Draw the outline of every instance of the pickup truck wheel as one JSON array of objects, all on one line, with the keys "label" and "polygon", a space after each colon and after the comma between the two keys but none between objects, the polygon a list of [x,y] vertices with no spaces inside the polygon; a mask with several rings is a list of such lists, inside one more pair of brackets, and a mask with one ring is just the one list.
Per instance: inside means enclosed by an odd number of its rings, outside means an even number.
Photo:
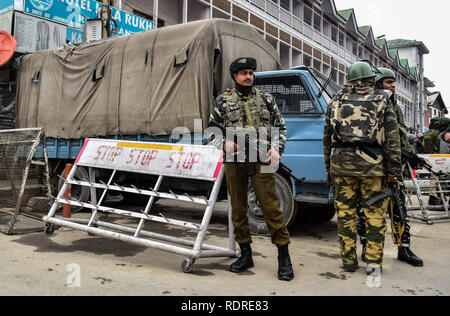
[{"label": "pickup truck wheel", "polygon": [[[76,200],[85,203],[89,201],[90,195],[90,188],[86,186],[72,185],[71,196],[72,200]],[[85,181],[82,179],[89,179],[88,169],[79,166],[76,172],[74,178],[81,181]],[[64,183],[65,173],[64,167],[60,173],[60,177],[58,180],[58,185],[57,194],[59,193]],[[77,206],[71,205],[71,213],[73,214],[79,212],[82,208],[81,206]]]},{"label": "pickup truck wheel", "polygon": [[[275,183],[276,191],[280,201],[280,207],[283,213],[287,227],[288,227],[293,223],[296,216],[297,209],[295,207],[295,202],[290,183],[280,174],[276,174]],[[260,235],[268,235],[269,233],[263,214],[251,183],[249,180],[248,195],[248,216],[250,229],[253,234]]]}]

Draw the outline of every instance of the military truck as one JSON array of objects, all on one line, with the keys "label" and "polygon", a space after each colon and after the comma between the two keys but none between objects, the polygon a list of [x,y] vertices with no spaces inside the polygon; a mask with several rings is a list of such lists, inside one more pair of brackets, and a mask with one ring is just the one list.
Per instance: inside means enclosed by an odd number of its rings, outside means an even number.
[{"label": "military truck", "polygon": [[[174,136],[173,130],[182,127],[190,131],[198,130],[195,120],[200,123],[200,131],[207,125],[214,98],[233,84],[227,68],[236,57],[251,56],[258,60],[257,87],[273,94],[282,112],[288,126],[288,138],[282,162],[288,167],[277,173],[276,188],[287,224],[291,225],[299,212],[305,215],[307,209],[316,218],[329,221],[334,215],[332,192],[327,184],[322,145],[323,128],[328,100],[340,89],[336,84],[330,83],[317,71],[303,66],[281,71],[277,52],[253,27],[244,24],[218,19],[178,25],[97,42],[38,52],[24,57],[21,65],[17,98],[17,127],[44,127],[48,154],[55,186],[60,188],[65,164],[75,161],[86,137],[95,137],[157,142],[185,142],[185,137]],[[259,233],[268,231],[251,185],[249,185],[249,220],[253,232]],[[200,182],[183,182],[163,183],[163,187],[191,192],[198,195],[207,195],[210,185]],[[132,183],[136,186],[148,185],[155,180],[139,175],[119,175],[118,183]],[[87,201],[90,189],[81,187],[72,191],[72,197],[81,201]],[[79,179],[88,178],[87,170],[79,168],[76,175]],[[203,141],[201,132],[189,137],[189,141]],[[226,198],[225,185],[220,196]],[[132,195],[130,201],[137,201]]]}]

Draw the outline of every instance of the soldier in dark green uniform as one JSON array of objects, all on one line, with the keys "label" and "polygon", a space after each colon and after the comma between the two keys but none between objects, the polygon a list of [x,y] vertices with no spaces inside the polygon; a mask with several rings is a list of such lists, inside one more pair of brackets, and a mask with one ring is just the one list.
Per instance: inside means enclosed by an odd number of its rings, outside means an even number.
[{"label": "soldier in dark green uniform", "polygon": [[[450,119],[445,117],[441,118],[436,117],[431,119],[430,126],[430,130],[424,135],[423,144],[424,154],[440,154],[440,141],[439,136],[449,127],[450,123]],[[435,189],[431,189],[429,193],[429,198],[428,205],[438,205],[442,204],[441,198],[438,195]],[[431,182],[433,187],[437,187],[437,183],[433,178]]]},{"label": "soldier in dark green uniform", "polygon": [[374,84],[375,74],[370,65],[364,62],[357,62],[349,68],[347,78],[352,87],[351,93],[345,89],[333,98],[328,107],[324,130],[324,154],[327,171],[329,176],[334,181],[335,197],[335,207],[338,213],[338,231],[341,248],[341,255],[344,271],[353,272],[358,268],[356,249],[356,217],[358,202],[362,201],[367,222],[367,247],[366,258],[368,274],[376,273],[382,269],[385,233],[387,229],[386,222],[387,199],[382,200],[369,207],[365,204],[368,200],[384,192],[386,182],[396,183],[401,174],[401,155],[399,129],[395,113],[390,99],[391,92],[383,90],[374,90]]},{"label": "soldier in dark green uniform", "polygon": [[450,125],[450,119],[445,117],[443,118],[432,118],[430,125],[430,130],[424,136],[423,145],[425,154],[440,154],[440,144],[439,135],[445,131]]},{"label": "soldier in dark green uniform", "polygon": [[[225,171],[232,208],[232,216],[235,238],[241,248],[241,257],[229,267],[232,272],[238,273],[254,266],[251,247],[252,240],[248,220],[248,204],[247,200],[248,184],[250,178],[274,244],[278,247],[278,260],[279,264],[278,275],[279,280],[292,280],[294,275],[288,249],[290,238],[279,203],[278,197],[275,190],[275,175],[272,168],[271,172],[267,172],[268,166],[278,166],[284,147],[286,139],[286,126],[274,98],[271,94],[259,90],[253,87],[254,79],[254,72],[258,66],[255,59],[248,57],[236,59],[230,66],[230,73],[236,84],[234,88],[228,90],[217,98],[214,103],[211,119],[218,123],[227,129],[227,137],[221,139],[217,145],[225,151]],[[248,161],[254,156],[245,147],[228,134],[243,134],[253,131],[259,136],[260,129],[265,130],[265,139],[258,136],[258,143],[261,147],[266,144],[267,160],[256,163],[256,174],[248,175]],[[277,127],[279,131],[278,137],[273,137],[273,131]],[[253,164],[257,161],[249,161]]]},{"label": "soldier in dark green uniform", "polygon": [[[392,236],[394,242],[398,247],[398,259],[414,266],[423,266],[423,261],[410,250],[410,227],[407,221],[401,221],[400,217],[391,211]],[[393,93],[391,99],[396,116],[400,134],[401,148],[414,153],[414,149],[408,141],[408,133],[401,108],[397,104],[395,96],[395,86],[396,78],[395,74],[392,70],[385,68],[379,68],[381,73],[377,75],[375,81],[376,81],[375,88],[380,89],[388,90]],[[358,223],[358,231],[363,249],[362,250],[362,259],[365,260],[366,246],[366,223],[362,206],[358,211],[358,215],[357,219]],[[401,187],[400,192],[404,204],[405,201],[405,196],[403,192],[404,188]]]}]

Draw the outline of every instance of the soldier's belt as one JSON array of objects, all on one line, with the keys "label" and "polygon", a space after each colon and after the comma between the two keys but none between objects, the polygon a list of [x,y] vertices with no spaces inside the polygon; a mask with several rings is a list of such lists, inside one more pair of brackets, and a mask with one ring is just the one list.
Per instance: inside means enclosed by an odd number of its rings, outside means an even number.
[{"label": "soldier's belt", "polygon": [[359,150],[363,152],[373,159],[376,160],[381,156],[383,155],[382,147],[376,144],[354,143],[347,143],[341,142],[343,143],[338,143],[332,144],[332,149],[334,149],[336,153],[345,152],[356,152],[356,150]]}]

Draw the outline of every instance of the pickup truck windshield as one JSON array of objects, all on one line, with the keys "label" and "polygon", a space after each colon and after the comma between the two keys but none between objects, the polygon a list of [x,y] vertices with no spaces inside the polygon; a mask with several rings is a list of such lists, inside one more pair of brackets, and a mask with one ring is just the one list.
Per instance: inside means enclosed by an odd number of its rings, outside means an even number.
[{"label": "pickup truck windshield", "polygon": [[328,80],[328,85],[326,87],[323,94],[322,94],[325,99],[326,103],[328,104],[334,96],[334,95],[342,90],[342,87],[337,84],[337,83],[331,80],[329,82],[328,78],[314,68],[309,68],[310,72],[314,75],[311,77],[313,77],[319,87],[321,87],[325,85]]},{"label": "pickup truck windshield", "polygon": [[299,77],[300,76],[284,76],[280,77],[260,77],[256,79],[255,86],[261,90],[272,94],[276,100],[278,107],[283,114],[319,114],[322,112],[317,109],[315,102],[313,102],[311,97],[303,85]]}]

